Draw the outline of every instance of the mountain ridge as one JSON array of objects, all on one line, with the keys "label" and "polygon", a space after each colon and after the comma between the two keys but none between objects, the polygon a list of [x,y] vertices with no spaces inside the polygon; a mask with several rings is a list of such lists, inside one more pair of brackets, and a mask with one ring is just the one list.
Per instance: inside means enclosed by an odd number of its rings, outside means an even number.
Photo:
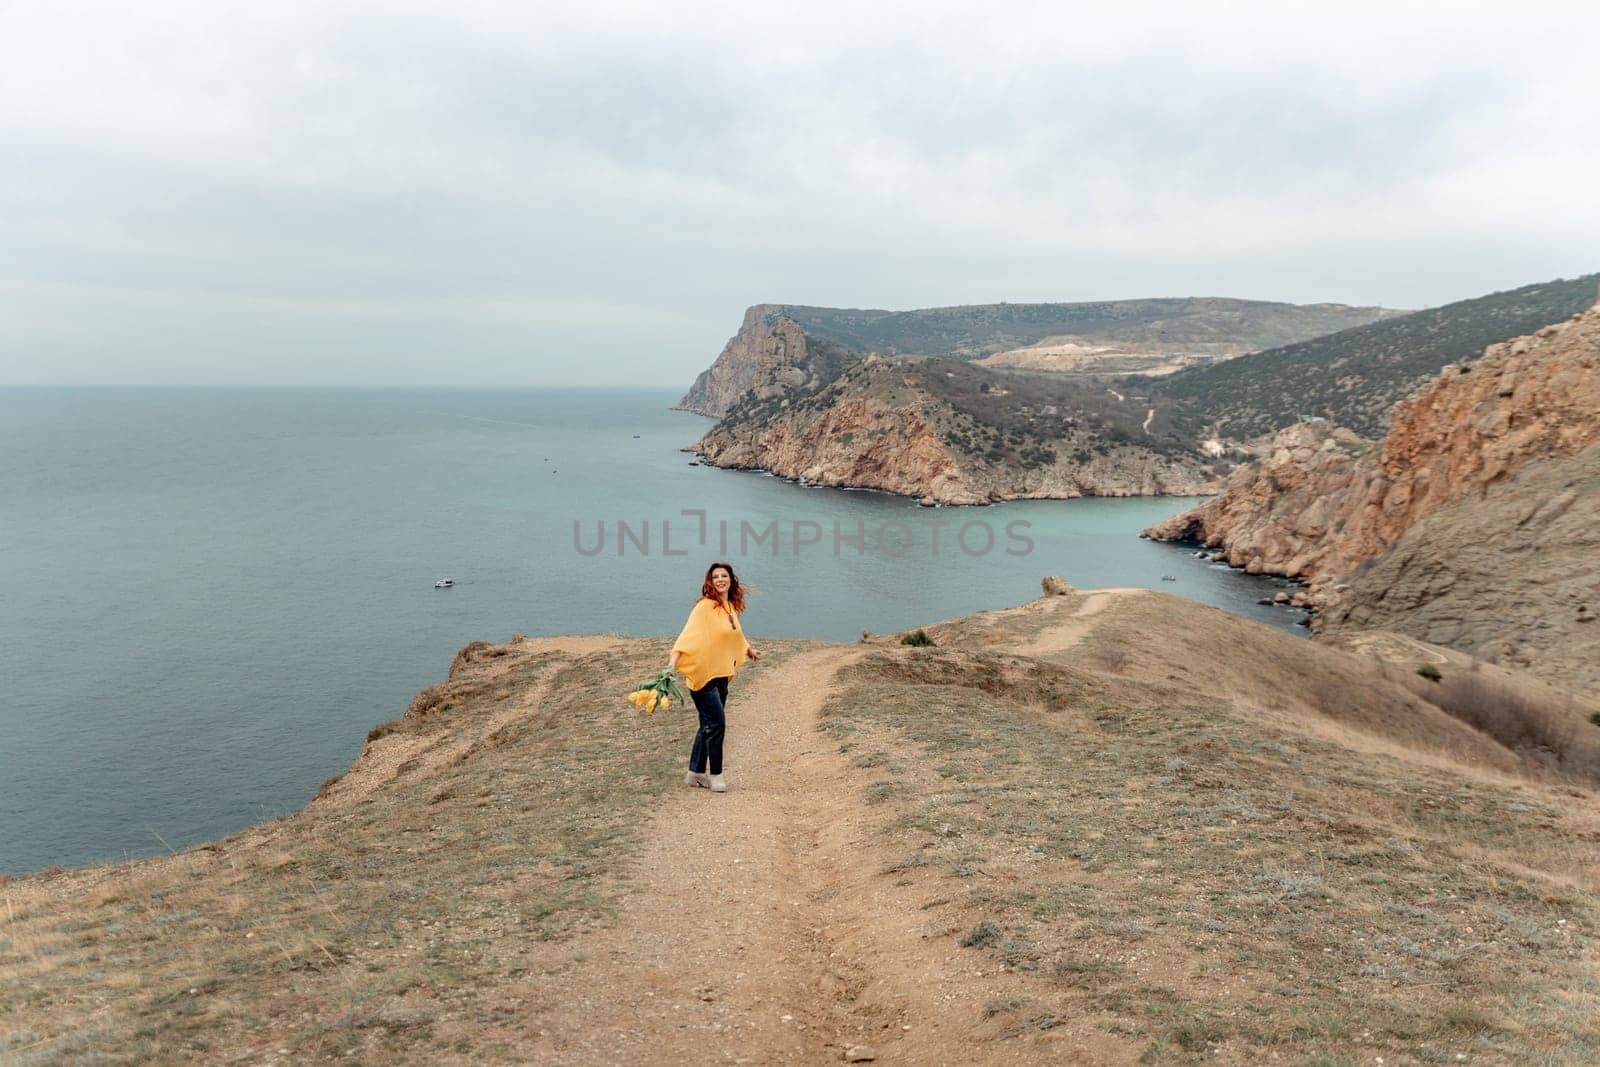
[{"label": "mountain ridge", "polygon": [[943,356],[975,360],[1052,337],[1076,338],[1090,343],[1113,341],[1228,349],[1234,355],[1402,313],[1392,309],[1325,303],[1303,305],[1216,297],[1184,297],[1066,303],[978,304],[896,311],[766,303],[747,307],[738,331],[675,407],[719,418],[749,386],[760,349],[778,317],[795,321],[808,336],[865,354]]},{"label": "mountain ridge", "polygon": [[1238,443],[1265,437],[1311,416],[1324,418],[1374,440],[1386,433],[1392,407],[1449,364],[1473,361],[1489,345],[1520,336],[1587,310],[1600,294],[1600,272],[1576,277],[1536,283],[1365,324],[1217,364],[1181,370],[1152,386],[1159,394],[1190,406],[1194,416],[1211,424],[1211,432]]},{"label": "mountain ridge", "polygon": [[[1586,658],[1575,649],[1591,647],[1588,602],[1582,591],[1600,595],[1600,558],[1580,550],[1588,524],[1600,524],[1600,468],[1584,458],[1600,447],[1600,304],[1563,322],[1548,324],[1526,336],[1490,345],[1474,360],[1449,366],[1395,408],[1387,437],[1376,445],[1330,423],[1300,424],[1279,432],[1265,457],[1232,473],[1221,496],[1144,531],[1161,540],[1197,540],[1214,547],[1234,566],[1305,580],[1317,628],[1362,625],[1407,631],[1429,602],[1461,582],[1481,591],[1481,603],[1452,595],[1450,624],[1438,619],[1415,631],[1433,638],[1454,634],[1468,650],[1496,647],[1518,664],[1556,664],[1573,683],[1600,682],[1600,666],[1571,673]],[[1490,581],[1492,567],[1480,558],[1459,569],[1449,559],[1474,542],[1509,546],[1503,568],[1518,568],[1520,556],[1539,552],[1538,582]],[[1559,520],[1565,532],[1550,543],[1522,536]],[[1557,510],[1547,509],[1549,492],[1565,503]],[[1401,558],[1390,555],[1402,541],[1408,546]],[[1508,631],[1503,642],[1492,637],[1497,626]]]},{"label": "mountain ridge", "polygon": [[798,323],[780,315],[759,361],[750,386],[715,426],[688,449],[713,465],[738,469],[759,469],[815,485],[875,488],[937,504],[971,505],[1014,499],[1202,493],[1213,487],[1218,473],[1189,436],[1160,411],[1063,378],[993,370],[954,358],[876,357],[841,364],[849,352],[806,335]]}]

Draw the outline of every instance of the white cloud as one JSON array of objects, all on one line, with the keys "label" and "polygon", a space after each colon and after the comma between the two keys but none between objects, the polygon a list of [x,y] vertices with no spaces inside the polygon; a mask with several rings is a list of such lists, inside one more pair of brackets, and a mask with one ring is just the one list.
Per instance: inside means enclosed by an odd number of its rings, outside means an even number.
[{"label": "white cloud", "polygon": [[[1600,147],[1585,131],[1600,99],[1600,18],[1581,5],[1458,6],[1436,14],[1390,5],[1005,5],[511,4],[468,0],[450,5],[284,4],[251,11],[218,4],[9,5],[0,20],[0,381],[281,381],[284,366],[313,380],[358,380],[404,364],[410,381],[459,380],[440,354],[476,344],[473,380],[562,384],[608,377],[560,354],[577,349],[628,367],[634,381],[685,382],[713,356],[747,302],[781,300],[884,306],[1197,293],[1420,306],[1594,267],[1600,219],[1592,194]],[[319,361],[292,359],[286,348],[323,352]]]}]

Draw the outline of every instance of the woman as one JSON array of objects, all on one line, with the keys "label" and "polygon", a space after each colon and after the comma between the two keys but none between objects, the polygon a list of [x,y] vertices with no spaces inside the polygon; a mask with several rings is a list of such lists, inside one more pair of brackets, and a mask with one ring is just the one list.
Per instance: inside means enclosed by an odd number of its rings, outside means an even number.
[{"label": "woman", "polygon": [[718,562],[709,567],[702,584],[701,594],[671,652],[668,667],[680,671],[687,681],[701,721],[691,751],[685,783],[720,793],[727,789],[722,773],[723,744],[728,680],[744,660],[757,661],[762,657],[746,640],[737,618],[744,608],[744,592],[730,565]]}]

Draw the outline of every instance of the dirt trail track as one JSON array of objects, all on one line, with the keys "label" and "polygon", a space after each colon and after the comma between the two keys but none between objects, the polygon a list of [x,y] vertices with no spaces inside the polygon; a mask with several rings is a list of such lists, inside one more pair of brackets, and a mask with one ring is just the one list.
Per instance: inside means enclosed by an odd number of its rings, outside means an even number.
[{"label": "dirt trail track", "polygon": [[569,999],[548,1037],[549,1061],[597,1063],[838,1063],[851,1046],[870,1045],[880,1063],[985,1063],[985,1053],[949,1030],[941,1009],[951,977],[930,969],[927,913],[897,900],[865,835],[859,775],[814,726],[836,671],[860,655],[852,648],[804,652],[772,665],[754,681],[735,680],[730,692],[725,796],[683,786],[658,812],[636,865],[635,892],[619,922],[586,945],[586,960],[570,974]]},{"label": "dirt trail track", "polygon": [[1104,610],[1118,598],[1145,595],[1145,590],[1134,588],[1113,588],[1091,592],[1067,619],[1045,629],[1033,640],[1016,648],[1016,654],[1046,657],[1068,651],[1078,645],[1094,626],[1090,619]]}]

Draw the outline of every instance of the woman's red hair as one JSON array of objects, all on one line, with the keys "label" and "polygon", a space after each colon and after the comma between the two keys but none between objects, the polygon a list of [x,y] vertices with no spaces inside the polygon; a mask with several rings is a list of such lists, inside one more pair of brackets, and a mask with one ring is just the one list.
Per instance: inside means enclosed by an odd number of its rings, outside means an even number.
[{"label": "woman's red hair", "polygon": [[743,613],[745,606],[743,589],[731,565],[724,562],[714,562],[707,569],[702,586],[701,595],[714,601],[718,600],[717,592],[712,582],[713,571],[720,568],[726,570],[731,580],[726,600],[736,613]]}]

